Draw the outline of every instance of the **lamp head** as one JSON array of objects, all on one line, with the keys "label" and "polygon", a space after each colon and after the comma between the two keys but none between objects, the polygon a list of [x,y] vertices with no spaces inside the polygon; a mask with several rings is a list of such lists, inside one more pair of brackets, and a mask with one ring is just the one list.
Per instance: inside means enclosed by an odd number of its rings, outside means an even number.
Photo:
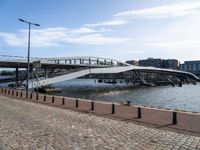
[{"label": "lamp head", "polygon": [[36,26],[41,26],[38,24],[33,24]]},{"label": "lamp head", "polygon": [[22,22],[26,22],[24,20],[19,18],[18,20]]}]

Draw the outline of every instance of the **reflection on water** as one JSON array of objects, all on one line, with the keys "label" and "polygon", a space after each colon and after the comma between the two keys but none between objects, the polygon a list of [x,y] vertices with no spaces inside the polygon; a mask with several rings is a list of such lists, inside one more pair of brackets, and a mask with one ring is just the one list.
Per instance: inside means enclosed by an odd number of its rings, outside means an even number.
[{"label": "reflection on water", "polygon": [[114,85],[110,85],[101,83],[101,84],[96,83],[95,84],[93,80],[77,79],[76,80],[68,81],[60,83],[54,85],[63,89],[63,92],[57,95],[69,96],[72,97],[91,99],[96,100],[100,100],[117,102],[121,102],[129,100],[133,104],[137,104],[141,105],[158,107],[191,111],[200,112],[200,84],[195,85],[189,84],[191,85],[183,85],[183,87],[160,86],[154,87],[146,87],[142,86],[138,87],[131,85],[120,84]]}]

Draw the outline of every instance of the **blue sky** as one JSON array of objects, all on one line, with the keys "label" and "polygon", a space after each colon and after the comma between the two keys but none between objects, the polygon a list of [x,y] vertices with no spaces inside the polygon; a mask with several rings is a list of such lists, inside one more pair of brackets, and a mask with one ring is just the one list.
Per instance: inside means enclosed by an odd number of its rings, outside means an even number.
[{"label": "blue sky", "polygon": [[31,34],[31,56],[39,57],[70,56],[98,56],[118,59],[124,61],[130,59],[143,59],[148,57],[163,58],[176,58],[182,61],[187,60],[200,59],[200,0],[142,0],[57,0],[59,1],[51,0],[0,0],[0,54],[16,55],[23,56],[27,56],[27,25],[17,20],[20,18],[40,24],[40,27],[32,27]]}]

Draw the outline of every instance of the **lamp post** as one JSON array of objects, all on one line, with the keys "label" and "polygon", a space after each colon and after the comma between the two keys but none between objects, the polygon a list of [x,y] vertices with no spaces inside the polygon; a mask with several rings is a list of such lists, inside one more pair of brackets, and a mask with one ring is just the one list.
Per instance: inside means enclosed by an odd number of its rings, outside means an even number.
[{"label": "lamp post", "polygon": [[21,19],[17,19],[20,21],[24,23],[27,23],[29,27],[28,42],[28,50],[27,65],[27,78],[26,93],[26,98],[28,98],[29,89],[28,85],[29,87],[29,70],[30,66],[29,68],[30,64],[30,33],[31,25],[40,26],[40,25],[35,23],[29,22],[25,20]]}]

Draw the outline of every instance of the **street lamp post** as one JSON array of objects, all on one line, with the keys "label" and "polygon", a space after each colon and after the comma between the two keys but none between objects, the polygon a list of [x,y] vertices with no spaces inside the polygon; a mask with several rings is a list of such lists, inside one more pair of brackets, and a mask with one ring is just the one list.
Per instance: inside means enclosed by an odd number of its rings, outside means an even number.
[{"label": "street lamp post", "polygon": [[28,41],[28,50],[27,65],[27,78],[26,93],[26,98],[28,98],[29,90],[29,86],[28,88],[29,84],[29,75],[30,61],[30,33],[31,25],[40,26],[40,25],[35,23],[29,22],[25,20],[21,19],[17,19],[20,21],[28,24],[29,28]]}]

